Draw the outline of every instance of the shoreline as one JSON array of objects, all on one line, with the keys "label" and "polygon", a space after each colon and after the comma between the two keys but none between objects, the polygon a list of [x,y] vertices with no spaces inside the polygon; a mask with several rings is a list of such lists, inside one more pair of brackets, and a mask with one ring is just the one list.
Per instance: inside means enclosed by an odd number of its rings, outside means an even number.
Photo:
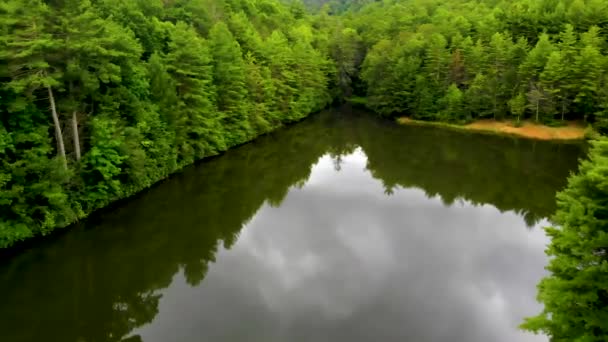
[{"label": "shoreline", "polygon": [[53,240],[78,228],[85,225],[87,221],[99,218],[99,215],[103,215],[130,201],[138,198],[154,188],[184,172],[187,168],[196,167],[215,158],[220,157],[229,151],[251,143],[260,138],[301,122],[327,109],[327,107],[318,111],[309,113],[300,118],[286,121],[281,123],[269,131],[252,137],[244,142],[229,147],[215,154],[210,154],[186,164],[182,165],[164,176],[159,178],[150,184],[135,190],[131,193],[118,197],[112,199],[102,206],[87,212],[81,217],[79,217],[65,225],[56,225],[46,234],[36,234],[21,240],[16,241],[5,247],[0,247],[0,263],[4,260],[8,259],[27,250],[35,247]]},{"label": "shoreline", "polygon": [[522,125],[518,127],[513,126],[511,122],[507,121],[498,121],[490,119],[477,120],[471,123],[463,125],[432,121],[425,121],[417,120],[406,117],[401,117],[396,120],[400,125],[414,125],[440,127],[457,130],[470,132],[520,137],[537,140],[554,141],[581,141],[586,139],[586,129],[580,122],[569,122],[564,126],[556,127],[552,127],[527,121],[522,121]]}]

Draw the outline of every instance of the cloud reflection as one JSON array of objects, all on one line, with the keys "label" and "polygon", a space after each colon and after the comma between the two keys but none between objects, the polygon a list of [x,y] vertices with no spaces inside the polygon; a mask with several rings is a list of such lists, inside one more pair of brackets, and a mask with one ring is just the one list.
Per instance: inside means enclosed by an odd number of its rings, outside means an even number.
[{"label": "cloud reflection", "polygon": [[338,172],[331,157],[325,156],[314,166],[310,178],[302,188],[293,188],[278,209],[265,204],[242,231],[236,244],[229,250],[220,250],[205,279],[198,287],[189,287],[181,274],[176,275],[172,285],[164,291],[159,313],[154,322],[139,330],[145,341],[413,341],[484,341],[547,341],[544,337],[525,334],[516,329],[522,318],[541,309],[535,300],[535,285],[544,273],[546,237],[541,229],[528,230],[522,217],[512,212],[502,213],[490,205],[474,205],[462,200],[447,208],[438,197],[428,198],[422,190],[398,188],[391,196],[385,196],[383,185],[366,171],[367,157],[358,148],[354,153],[342,157]]}]

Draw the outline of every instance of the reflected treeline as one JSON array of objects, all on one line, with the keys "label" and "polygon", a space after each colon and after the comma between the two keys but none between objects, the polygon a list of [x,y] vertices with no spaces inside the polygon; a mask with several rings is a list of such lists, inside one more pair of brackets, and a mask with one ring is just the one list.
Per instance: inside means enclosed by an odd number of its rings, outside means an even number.
[{"label": "reflected treeline", "polygon": [[[388,193],[392,192],[397,185],[405,188],[414,187],[422,189],[430,196],[440,196],[447,206],[462,198],[475,204],[489,204],[503,211],[515,211],[522,215],[530,226],[551,215],[555,209],[555,194],[565,186],[569,173],[575,170],[585,147],[581,144],[547,142],[474,133],[466,133],[429,127],[399,126],[370,122],[371,125],[381,126],[377,129],[363,128],[359,131],[358,142],[368,157],[368,168],[374,177],[382,181]],[[370,134],[379,129],[383,134]]]},{"label": "reflected treeline", "polygon": [[197,166],[191,168],[108,213],[95,216],[68,234],[44,242],[16,256],[0,262],[0,292],[3,296],[0,308],[0,341],[86,342],[99,341],[137,341],[138,337],[130,336],[132,330],[152,320],[158,312],[159,290],[168,286],[177,272],[182,270],[189,284],[196,285],[204,278],[209,263],[213,261],[220,243],[229,247],[235,242],[241,228],[266,201],[279,205],[292,185],[301,183],[309,177],[312,166],[325,151],[327,140],[311,139],[312,135],[323,136],[323,132],[311,132],[319,127],[300,125],[290,130],[266,137]]},{"label": "reflected treeline", "polygon": [[460,197],[479,204],[488,203],[502,210],[514,210],[523,214],[530,223],[550,214],[554,206],[553,194],[564,185],[567,173],[575,168],[582,149],[579,145],[554,144],[468,134],[418,127],[402,127],[364,115],[344,111],[340,113],[324,113],[191,168],[108,213],[96,215],[68,234],[45,241],[20,254],[0,262],[0,292],[3,298],[0,308],[0,341],[90,342],[97,341],[140,341],[140,337],[131,335],[134,329],[152,321],[158,313],[161,292],[181,269],[190,285],[197,285],[204,277],[221,243],[229,248],[236,240],[241,229],[263,204],[279,205],[291,187],[304,184],[317,160],[326,153],[333,155],[338,169],[340,157],[361,146],[368,157],[368,168],[374,176],[382,181],[389,193],[398,186],[423,188],[429,195],[440,195],[448,205]]}]

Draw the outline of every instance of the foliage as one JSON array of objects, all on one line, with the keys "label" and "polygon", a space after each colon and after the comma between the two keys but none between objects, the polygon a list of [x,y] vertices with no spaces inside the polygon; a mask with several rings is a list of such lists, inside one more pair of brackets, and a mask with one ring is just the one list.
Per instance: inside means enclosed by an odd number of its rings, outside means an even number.
[{"label": "foliage", "polygon": [[[343,88],[353,87],[355,96],[367,96],[367,107],[384,116],[408,115],[418,119],[456,122],[466,118],[522,119],[526,117],[547,123],[569,119],[584,119],[600,128],[606,125],[605,92],[608,75],[608,47],[605,41],[605,31],[608,20],[608,8],[599,2],[538,0],[492,1],[455,0],[443,1],[430,0],[408,1],[392,1],[356,3],[335,22],[329,21],[327,32],[336,32],[334,46],[343,48],[347,53],[333,54],[341,71],[340,81],[351,80],[351,85],[339,84]],[[455,98],[455,85],[463,94],[464,112],[454,111],[446,96]],[[358,51],[368,51],[363,59],[352,53],[356,42]],[[525,96],[523,110],[521,104],[521,94]],[[352,54],[350,60],[343,59]]]},{"label": "foliage", "polygon": [[326,106],[330,102],[329,81],[333,77],[328,47],[315,39],[324,34],[313,26],[314,18],[295,4],[284,4],[276,0],[233,1],[221,0],[204,1],[190,0],[166,1],[117,0],[81,1],[8,0],[0,3],[0,219],[0,248],[65,226],[116,200],[133,194],[191,163],[252,139]]},{"label": "foliage", "polygon": [[588,159],[582,162],[578,173],[570,178],[566,189],[557,195],[558,209],[553,219],[557,226],[545,229],[552,240],[547,250],[547,254],[552,257],[547,268],[551,273],[540,282],[538,299],[544,304],[544,310],[540,315],[527,319],[522,328],[529,330],[546,333],[554,341],[604,341],[608,333],[608,238],[608,217],[607,212],[608,202],[608,141],[604,138],[594,142]]}]

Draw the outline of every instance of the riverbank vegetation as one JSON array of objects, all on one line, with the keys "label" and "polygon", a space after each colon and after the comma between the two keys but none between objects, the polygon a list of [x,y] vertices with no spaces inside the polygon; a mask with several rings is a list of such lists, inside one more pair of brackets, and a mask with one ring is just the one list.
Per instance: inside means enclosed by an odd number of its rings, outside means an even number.
[{"label": "riverbank vegetation", "polygon": [[353,82],[348,90],[365,99],[364,103],[376,112],[386,116],[407,116],[419,120],[465,123],[479,119],[490,119],[519,121],[525,118],[538,122],[555,125],[567,120],[583,120],[594,123],[598,130],[604,131],[608,121],[606,75],[608,67],[606,32],[608,17],[608,6],[603,0],[520,0],[514,1],[414,0],[373,2],[342,15],[343,39],[341,43],[345,52],[336,59],[344,78]]},{"label": "riverbank vegetation", "polygon": [[311,14],[300,1],[180,0],[171,1],[115,0],[76,1],[10,0],[0,5],[0,248],[66,225],[119,198],[127,197],[197,160],[221,152],[320,109],[335,100],[355,98],[382,116],[408,116],[416,120],[465,123],[481,119],[521,121],[558,125],[568,120],[584,121],[604,133],[608,115],[606,34],[608,7],[600,0],[520,0],[514,1],[430,0],[310,2]]},{"label": "riverbank vegetation", "polygon": [[546,252],[551,257],[547,269],[552,273],[540,282],[538,299],[544,304],[544,310],[538,316],[527,319],[522,328],[547,334],[554,341],[604,341],[608,333],[608,238],[606,209],[608,170],[608,140],[602,139],[594,142],[588,160],[583,161],[577,174],[570,178],[567,188],[556,196],[558,209],[553,219],[557,227],[545,229],[552,240]]},{"label": "riverbank vegetation", "polygon": [[274,0],[235,1],[64,0],[60,1],[8,0],[0,3],[0,181],[0,248],[69,224],[114,201],[137,192],[198,159],[219,153],[324,107],[330,102],[328,82],[334,71],[326,52],[327,38],[312,25],[312,20],[298,4],[286,5]]}]

